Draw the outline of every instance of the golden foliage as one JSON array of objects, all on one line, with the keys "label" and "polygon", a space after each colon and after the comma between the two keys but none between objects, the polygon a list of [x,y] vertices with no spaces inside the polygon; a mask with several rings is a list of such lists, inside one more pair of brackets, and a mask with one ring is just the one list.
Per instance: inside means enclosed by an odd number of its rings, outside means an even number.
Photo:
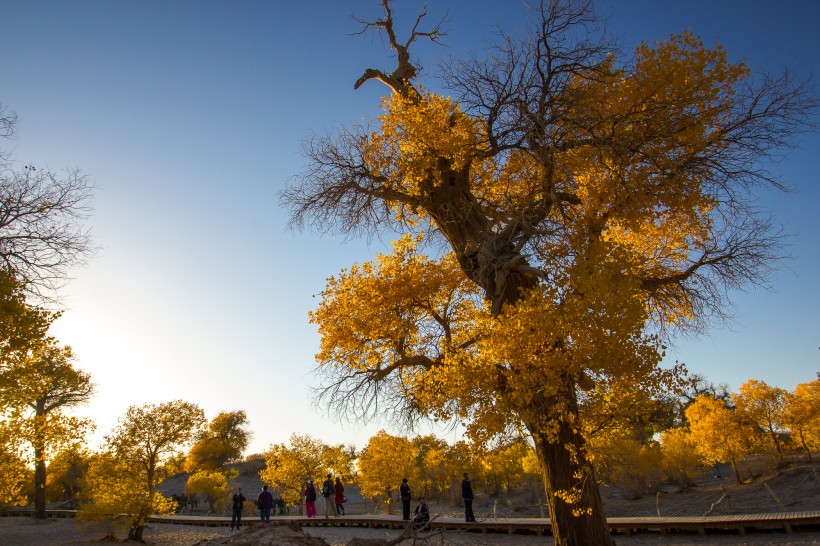
[{"label": "golden foliage", "polygon": [[119,503],[128,508],[127,517],[121,524],[129,526],[129,539],[141,540],[146,517],[151,513],[170,513],[176,504],[155,491],[159,470],[163,462],[178,455],[194,437],[205,421],[203,410],[198,405],[178,400],[163,403],[129,407],[112,434],[105,437],[105,451],[93,462],[94,472],[89,468],[90,481],[85,510],[89,513],[88,519],[95,520],[110,518],[119,512],[111,510]]},{"label": "golden foliage", "polygon": [[25,454],[23,450],[22,440],[14,430],[7,427],[5,423],[0,422],[0,508],[7,508],[20,505],[24,505],[28,503],[26,496],[26,484],[31,478],[31,473],[28,468]]},{"label": "golden foliage", "polygon": [[662,433],[660,441],[663,471],[667,477],[685,489],[695,484],[695,478],[703,469],[703,462],[698,452],[696,439],[692,435],[688,428],[672,428]]},{"label": "golden foliage", "polygon": [[596,476],[604,481],[617,486],[625,499],[636,499],[648,493],[654,494],[662,481],[661,468],[661,451],[656,442],[644,442],[627,434],[600,434],[590,441],[591,460],[595,468]]},{"label": "golden foliage", "polygon": [[752,452],[754,431],[740,419],[737,413],[727,408],[724,402],[707,396],[699,396],[686,410],[686,415],[697,452],[707,464],[731,462],[735,473],[736,482],[740,483],[740,478],[737,466],[738,461]]},{"label": "golden foliage", "polygon": [[303,493],[307,479],[313,481],[318,493],[327,473],[343,476],[350,476],[352,472],[352,458],[350,453],[341,446],[328,446],[309,435],[292,434],[288,444],[273,444],[264,454],[266,468],[260,471],[260,479],[277,491],[288,506],[298,506],[301,514]]},{"label": "golden foliage", "polygon": [[188,479],[185,486],[185,493],[192,495],[197,495],[205,498],[209,505],[209,512],[223,509],[227,502],[230,490],[228,486],[227,477],[221,471],[201,470],[191,475]]},{"label": "golden foliage", "polygon": [[220,470],[229,462],[240,459],[248,444],[250,433],[244,428],[247,424],[247,417],[245,411],[240,410],[231,412],[221,412],[200,432],[196,442],[191,448],[185,463],[186,471],[193,472],[200,470]]},{"label": "golden foliage", "polygon": [[[415,452],[412,441],[405,437],[391,435],[382,430],[372,437],[362,451],[358,460],[359,475],[357,481],[361,493],[364,497],[386,503],[388,513],[391,513],[392,494],[398,490],[404,478],[412,479],[416,477]],[[416,486],[415,482],[410,482],[411,491],[417,496]]]},{"label": "golden foliage", "polygon": [[752,426],[760,444],[767,443],[776,450],[778,459],[782,459],[783,451],[780,435],[784,428],[784,405],[788,393],[783,389],[770,386],[762,381],[751,379],[742,384],[737,393],[732,394],[732,398],[740,418]]},{"label": "golden foliage", "polygon": [[807,453],[810,460],[812,451],[820,449],[820,379],[816,379],[810,382],[798,384],[792,393],[786,397],[783,419],[784,425],[788,427],[793,437]]},{"label": "golden foliage", "polygon": [[103,452],[92,456],[83,489],[78,517],[81,522],[96,525],[107,525],[111,536],[116,531],[129,531],[129,535],[144,526],[149,514],[169,514],[174,512],[176,502],[158,492],[147,490],[146,485],[146,478],[144,470],[136,460],[121,457],[111,452]]}]

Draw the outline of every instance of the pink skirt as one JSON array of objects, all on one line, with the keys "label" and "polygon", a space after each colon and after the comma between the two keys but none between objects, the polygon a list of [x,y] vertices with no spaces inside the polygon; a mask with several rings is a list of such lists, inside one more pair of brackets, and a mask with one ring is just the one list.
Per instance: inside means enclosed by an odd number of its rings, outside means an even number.
[{"label": "pink skirt", "polygon": [[306,500],[305,504],[306,508],[306,516],[308,517],[312,517],[316,515],[315,501]]}]

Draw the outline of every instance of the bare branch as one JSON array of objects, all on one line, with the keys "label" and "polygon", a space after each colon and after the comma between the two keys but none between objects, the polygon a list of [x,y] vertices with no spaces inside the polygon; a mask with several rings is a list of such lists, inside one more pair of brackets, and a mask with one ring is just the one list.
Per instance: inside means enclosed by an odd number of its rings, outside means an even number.
[{"label": "bare branch", "polygon": [[422,20],[427,14],[426,3],[421,14],[417,17],[409,37],[405,43],[401,43],[397,37],[394,28],[393,12],[390,7],[390,0],[381,0],[385,16],[375,21],[368,21],[354,17],[363,27],[361,31],[355,34],[360,34],[370,31],[384,32],[387,36],[390,48],[397,54],[397,68],[389,74],[377,69],[368,68],[355,84],[353,89],[358,89],[362,84],[371,79],[375,79],[385,84],[394,92],[407,97],[417,97],[418,93],[412,83],[418,72],[410,57],[409,47],[418,38],[427,38],[437,44],[446,34],[441,29],[442,24],[446,22],[447,14],[430,31],[420,31],[419,26]]},{"label": "bare branch", "polygon": [[82,263],[94,253],[89,231],[81,225],[91,212],[91,200],[94,187],[87,176],[76,170],[69,170],[62,176],[27,165],[21,173],[7,169],[0,173],[0,261],[7,270],[26,284],[28,290],[39,297],[50,298],[55,290],[64,282],[70,268]]}]

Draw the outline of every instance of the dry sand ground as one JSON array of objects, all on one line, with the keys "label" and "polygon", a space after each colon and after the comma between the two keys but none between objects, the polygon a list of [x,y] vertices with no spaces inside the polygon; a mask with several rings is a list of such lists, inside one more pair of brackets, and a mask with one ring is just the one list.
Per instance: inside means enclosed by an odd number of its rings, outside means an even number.
[{"label": "dry sand ground", "polygon": [[[4,546],[59,546],[100,545],[104,532],[86,527],[79,527],[73,520],[50,520],[39,524],[28,518],[0,518],[0,544]],[[640,546],[657,545],[680,546],[687,545],[710,546],[764,545],[795,546],[820,545],[820,532],[799,532],[789,535],[782,533],[756,533],[743,537],[727,534],[701,536],[695,535],[669,535],[647,534],[615,537],[618,546]],[[210,540],[221,544],[239,543],[240,533],[224,528],[212,528],[192,526],[154,524],[145,529],[144,538],[146,543],[167,546],[190,546],[201,540]],[[552,544],[551,537],[539,537],[531,535],[482,534],[459,532],[448,532],[430,536],[424,541],[405,541],[403,545],[460,545],[543,546]],[[320,538],[332,546],[347,545],[353,538],[390,539],[400,536],[401,530],[319,527],[305,529],[307,535]],[[276,527],[266,528],[274,533]],[[289,542],[295,545],[301,542]]]}]

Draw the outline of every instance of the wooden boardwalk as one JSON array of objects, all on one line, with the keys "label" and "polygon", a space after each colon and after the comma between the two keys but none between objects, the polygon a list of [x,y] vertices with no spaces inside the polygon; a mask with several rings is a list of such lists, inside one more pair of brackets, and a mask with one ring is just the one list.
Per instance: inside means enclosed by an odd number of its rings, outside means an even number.
[{"label": "wooden boardwalk", "polygon": [[[820,511],[793,512],[692,517],[617,517],[607,518],[612,533],[658,532],[662,534],[673,532],[696,532],[703,535],[710,531],[734,531],[744,536],[747,530],[777,529],[789,534],[797,527],[820,527]],[[551,522],[545,518],[491,518],[470,523],[454,518],[434,517],[430,523],[431,529],[456,530],[484,533],[533,534],[542,535],[551,533]],[[271,516],[271,524],[280,525],[297,524],[304,527],[315,527],[330,526],[399,529],[406,524],[397,516],[375,515],[348,515],[334,518],[294,516]],[[151,516],[150,521],[158,523],[216,526],[230,526],[230,517],[210,517],[171,515],[167,516]],[[243,518],[243,525],[260,525],[258,517]]]},{"label": "wooden boardwalk", "polygon": [[[704,535],[710,532],[736,532],[740,535],[745,535],[747,531],[764,530],[780,530],[790,535],[795,528],[820,528],[820,511],[700,516],[658,517],[612,517],[607,520],[612,532],[628,534],[646,532],[664,534],[686,532]],[[542,535],[551,534],[551,524],[548,518],[489,518],[469,524],[458,518],[434,517],[429,524],[431,529],[467,531],[481,533],[533,534]],[[347,515],[328,519],[320,516],[309,518],[302,516],[271,516],[271,525],[284,525],[297,524],[304,527],[321,527],[330,526],[399,529],[406,525],[398,516],[376,515]],[[150,523],[179,524],[217,527],[230,525],[230,517],[222,516],[156,515],[149,518]],[[0,511],[0,516],[13,517],[33,517],[33,510],[26,509]],[[75,517],[76,510],[47,510],[48,517],[65,518]],[[258,517],[246,515],[243,519],[243,525],[251,526],[260,524]]]}]

